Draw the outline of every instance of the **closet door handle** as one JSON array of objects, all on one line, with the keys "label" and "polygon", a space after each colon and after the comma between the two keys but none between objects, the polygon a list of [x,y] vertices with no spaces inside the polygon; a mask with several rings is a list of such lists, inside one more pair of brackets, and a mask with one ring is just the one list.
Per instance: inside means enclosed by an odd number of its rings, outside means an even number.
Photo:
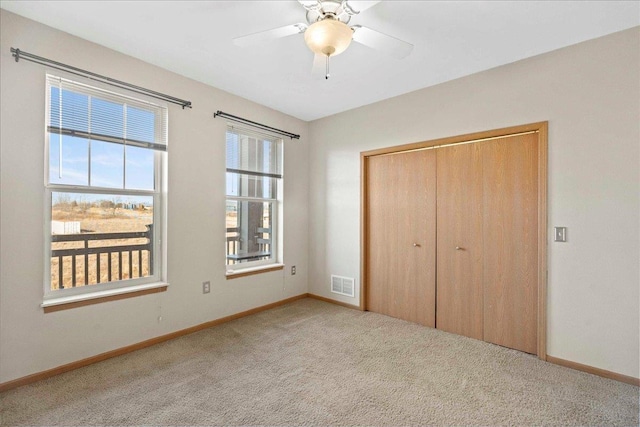
[{"label": "closet door handle", "polygon": [[459,246],[456,246],[455,249],[458,250],[464,250],[464,248]]},{"label": "closet door handle", "polygon": [[421,247],[421,245],[417,243],[413,243],[413,247]]}]

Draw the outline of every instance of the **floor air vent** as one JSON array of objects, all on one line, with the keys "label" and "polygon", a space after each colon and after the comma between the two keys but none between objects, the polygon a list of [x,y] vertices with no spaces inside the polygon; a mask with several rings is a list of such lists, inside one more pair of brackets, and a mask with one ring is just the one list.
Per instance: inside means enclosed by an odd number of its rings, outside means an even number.
[{"label": "floor air vent", "polygon": [[354,279],[340,276],[332,275],[331,278],[331,292],[351,297],[354,297],[355,286],[354,285]]}]

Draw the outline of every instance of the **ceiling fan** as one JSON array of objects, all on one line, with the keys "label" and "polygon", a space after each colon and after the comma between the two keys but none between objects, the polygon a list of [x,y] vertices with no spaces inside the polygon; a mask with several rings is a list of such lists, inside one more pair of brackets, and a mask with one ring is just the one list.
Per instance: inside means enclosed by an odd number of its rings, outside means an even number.
[{"label": "ceiling fan", "polygon": [[352,17],[376,5],[379,1],[335,0],[297,0],[306,11],[306,23],[297,23],[236,38],[232,41],[238,46],[249,46],[267,42],[284,37],[303,33],[306,44],[315,54],[312,71],[314,77],[324,73],[325,80],[329,78],[329,58],[345,51],[353,40],[366,46],[376,49],[399,59],[403,58],[410,54],[414,45],[360,25],[348,26]]}]

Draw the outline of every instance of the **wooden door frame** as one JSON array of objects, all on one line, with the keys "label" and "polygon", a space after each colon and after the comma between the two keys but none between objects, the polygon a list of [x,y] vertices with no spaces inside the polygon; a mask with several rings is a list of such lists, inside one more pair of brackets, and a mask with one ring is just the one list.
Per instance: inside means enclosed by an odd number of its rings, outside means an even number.
[{"label": "wooden door frame", "polygon": [[366,296],[368,285],[367,269],[368,251],[368,236],[369,230],[367,218],[368,206],[367,190],[369,157],[384,155],[391,155],[404,152],[439,148],[445,146],[479,142],[521,134],[532,133],[537,133],[538,137],[538,242],[537,337],[537,355],[541,360],[546,360],[546,342],[547,318],[546,313],[547,295],[547,189],[548,121],[498,129],[396,146],[361,152],[361,245],[360,294],[359,309],[366,310]]}]

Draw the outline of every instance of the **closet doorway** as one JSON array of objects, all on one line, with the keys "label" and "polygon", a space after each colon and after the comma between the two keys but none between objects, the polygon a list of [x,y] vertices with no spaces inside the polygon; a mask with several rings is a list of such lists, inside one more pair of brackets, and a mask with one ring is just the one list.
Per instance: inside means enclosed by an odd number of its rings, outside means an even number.
[{"label": "closet doorway", "polygon": [[547,123],[545,122],[370,151],[362,153],[362,269],[361,308],[534,354],[544,359],[546,354],[546,273]]}]

